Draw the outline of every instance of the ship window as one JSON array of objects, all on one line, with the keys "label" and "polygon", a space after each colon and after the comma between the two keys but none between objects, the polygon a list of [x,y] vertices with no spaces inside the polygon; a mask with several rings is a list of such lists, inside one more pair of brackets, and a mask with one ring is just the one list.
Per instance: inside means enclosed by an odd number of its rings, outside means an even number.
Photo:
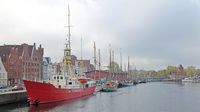
[{"label": "ship window", "polygon": [[56,79],[56,77],[53,78]]},{"label": "ship window", "polygon": [[57,79],[59,79],[59,76],[57,76]]},{"label": "ship window", "polygon": [[72,82],[69,82],[69,85],[72,85]]},{"label": "ship window", "polygon": [[60,88],[61,88],[61,85],[57,86]]},{"label": "ship window", "polygon": [[63,79],[63,77],[60,77],[60,79]]}]

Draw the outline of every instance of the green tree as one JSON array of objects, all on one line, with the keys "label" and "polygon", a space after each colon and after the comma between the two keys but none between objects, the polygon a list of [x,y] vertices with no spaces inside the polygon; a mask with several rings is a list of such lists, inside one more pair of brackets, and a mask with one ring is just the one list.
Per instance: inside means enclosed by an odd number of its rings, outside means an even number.
[{"label": "green tree", "polygon": [[197,71],[195,67],[193,66],[189,66],[186,68],[186,72],[187,76],[191,76],[195,74]]},{"label": "green tree", "polygon": [[159,70],[158,72],[158,76],[161,76],[168,75],[167,72],[167,70],[163,69],[164,70]]},{"label": "green tree", "polygon": [[168,75],[177,70],[177,67],[173,66],[168,66],[166,70],[166,74],[168,74]]}]

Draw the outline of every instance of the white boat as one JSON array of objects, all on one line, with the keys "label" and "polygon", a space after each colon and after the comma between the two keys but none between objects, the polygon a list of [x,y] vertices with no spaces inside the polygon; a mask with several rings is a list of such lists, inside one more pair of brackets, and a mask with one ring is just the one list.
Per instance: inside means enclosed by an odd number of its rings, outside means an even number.
[{"label": "white boat", "polygon": [[187,77],[183,79],[182,78],[182,82],[193,82],[194,81],[192,77]]}]

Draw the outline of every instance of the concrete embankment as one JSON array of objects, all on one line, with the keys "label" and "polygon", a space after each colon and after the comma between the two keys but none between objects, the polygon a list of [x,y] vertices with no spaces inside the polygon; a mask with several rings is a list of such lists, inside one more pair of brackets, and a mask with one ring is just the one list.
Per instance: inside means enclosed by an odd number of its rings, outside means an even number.
[{"label": "concrete embankment", "polygon": [[0,92],[0,106],[1,104],[5,104],[12,103],[22,101],[26,101],[27,97],[27,95],[26,90],[22,90],[18,91],[14,91]]}]

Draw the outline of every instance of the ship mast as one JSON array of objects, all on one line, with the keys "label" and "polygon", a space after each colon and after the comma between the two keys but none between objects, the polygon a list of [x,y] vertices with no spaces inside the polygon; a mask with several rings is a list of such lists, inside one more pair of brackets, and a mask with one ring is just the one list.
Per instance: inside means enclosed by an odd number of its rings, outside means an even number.
[{"label": "ship mast", "polygon": [[98,74],[99,72],[98,76],[99,74],[99,81],[101,79],[100,75],[101,67],[101,58],[100,53],[100,49],[98,49],[99,61],[98,59],[99,70]]},{"label": "ship mast", "polygon": [[128,79],[130,76],[130,66],[129,59],[129,55],[128,58],[128,67],[127,70],[128,68],[127,73]]},{"label": "ship mast", "polygon": [[98,62],[99,68],[100,71],[101,69],[101,60],[100,49],[98,49],[99,59],[99,64]]},{"label": "ship mast", "polygon": [[109,82],[111,82],[111,77],[112,79],[111,72],[112,61],[111,58],[112,58],[111,55],[112,54],[111,51],[111,45],[108,46],[110,46],[109,55],[110,53],[109,62],[109,69],[110,67],[109,72]]},{"label": "ship mast", "polygon": [[64,66],[65,64],[64,70],[67,70],[65,71],[64,72],[68,71],[67,72],[67,74],[71,74],[72,70],[71,72],[72,65],[71,58],[71,44],[70,39],[71,35],[70,31],[71,33],[70,26],[71,28],[70,23],[70,9],[68,4],[68,27],[67,25],[68,29],[68,35],[67,33],[68,38],[66,38],[66,42],[64,50],[64,61],[63,59],[64,62]]},{"label": "ship mast", "polygon": [[96,69],[97,64],[96,55],[96,45],[94,41],[94,61],[95,71]]},{"label": "ship mast", "polygon": [[121,48],[120,51],[120,65],[121,73],[123,71],[122,68],[122,57]]},{"label": "ship mast", "polygon": [[[68,40],[70,50],[71,48],[71,41],[70,43],[71,35],[71,31],[70,26],[71,28],[70,23],[70,8],[68,3]],[[70,51],[71,53],[71,50]]]},{"label": "ship mast", "polygon": [[82,49],[83,51],[82,42],[82,36],[81,38],[81,60],[83,60],[83,54]]},{"label": "ship mast", "polygon": [[112,57],[111,64],[112,72],[112,76],[115,77],[115,65],[114,62],[115,64],[114,60],[115,62],[114,57],[114,50],[112,50]]},{"label": "ship mast", "polygon": [[94,40],[94,61],[95,73],[94,78],[96,81],[96,68],[97,64],[96,55],[96,45]]}]

